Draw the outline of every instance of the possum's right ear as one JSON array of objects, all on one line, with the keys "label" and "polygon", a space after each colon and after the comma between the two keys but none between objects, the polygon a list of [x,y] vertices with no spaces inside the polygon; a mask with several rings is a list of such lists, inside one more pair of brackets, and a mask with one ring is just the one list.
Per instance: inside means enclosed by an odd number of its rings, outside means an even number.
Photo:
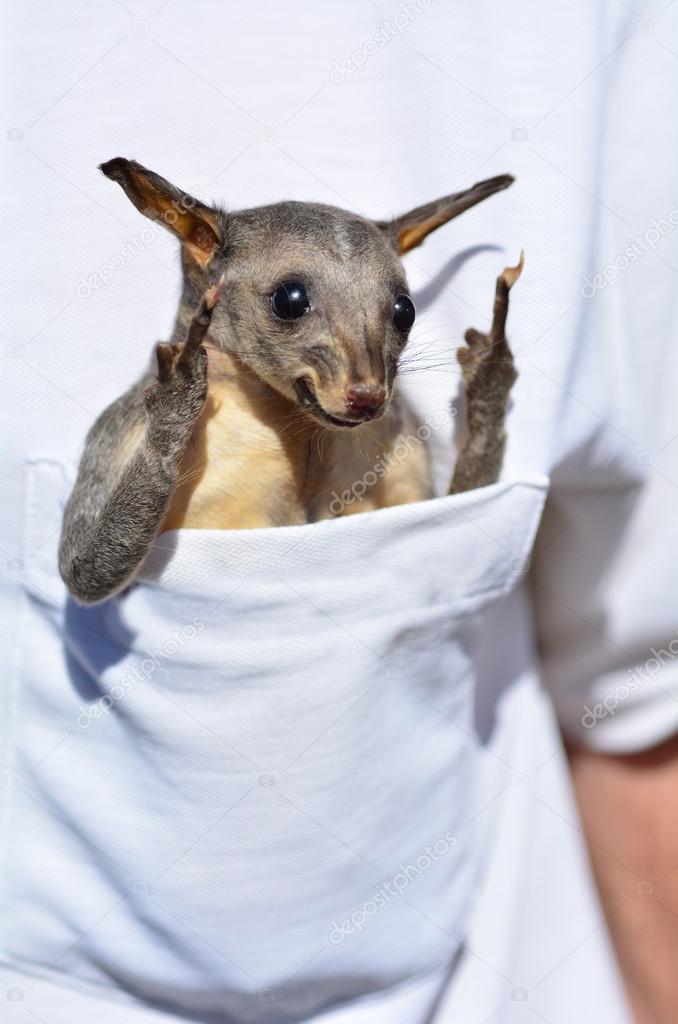
[{"label": "possum's right ear", "polygon": [[214,211],[193,197],[177,188],[163,178],[134,161],[116,157],[100,165],[100,169],[106,176],[120,185],[137,209],[152,220],[165,224],[181,241],[188,252],[203,267],[208,265],[221,242],[221,233],[218,219]]}]

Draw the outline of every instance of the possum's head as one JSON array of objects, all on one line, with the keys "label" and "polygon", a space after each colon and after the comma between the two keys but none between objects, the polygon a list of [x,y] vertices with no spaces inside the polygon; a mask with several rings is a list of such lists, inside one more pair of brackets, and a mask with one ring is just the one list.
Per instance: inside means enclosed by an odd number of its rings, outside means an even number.
[{"label": "possum's head", "polygon": [[182,315],[187,321],[206,287],[223,275],[226,283],[213,315],[210,331],[211,342],[229,351],[259,377],[322,424],[334,428],[349,428],[380,417],[388,406],[400,356],[406,344],[415,314],[400,256],[420,244],[429,233],[473,205],[512,184],[513,178],[505,174],[418,208],[390,221],[374,221],[331,206],[300,202],[285,202],[232,213],[200,202],[134,161],[116,158],[100,166],[104,174],[119,183],[136,207],[145,215],[167,226],[181,241],[185,284]]}]

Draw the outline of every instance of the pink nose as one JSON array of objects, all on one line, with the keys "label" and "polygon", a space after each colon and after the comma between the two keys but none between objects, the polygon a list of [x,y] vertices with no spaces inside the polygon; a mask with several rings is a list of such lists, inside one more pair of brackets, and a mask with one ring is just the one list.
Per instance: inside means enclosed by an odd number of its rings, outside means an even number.
[{"label": "pink nose", "polygon": [[345,393],[347,409],[354,413],[371,416],[375,414],[381,407],[385,401],[386,393],[384,386],[377,383],[360,383],[348,387]]}]

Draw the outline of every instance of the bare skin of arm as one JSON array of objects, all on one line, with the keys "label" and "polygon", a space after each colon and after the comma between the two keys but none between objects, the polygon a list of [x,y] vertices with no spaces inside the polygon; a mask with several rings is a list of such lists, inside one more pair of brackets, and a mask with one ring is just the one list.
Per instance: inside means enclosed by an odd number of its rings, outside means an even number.
[{"label": "bare skin of arm", "polygon": [[673,1024],[678,1018],[678,736],[651,750],[634,755],[611,756],[573,747],[569,752],[576,794],[603,907],[637,1024]]}]

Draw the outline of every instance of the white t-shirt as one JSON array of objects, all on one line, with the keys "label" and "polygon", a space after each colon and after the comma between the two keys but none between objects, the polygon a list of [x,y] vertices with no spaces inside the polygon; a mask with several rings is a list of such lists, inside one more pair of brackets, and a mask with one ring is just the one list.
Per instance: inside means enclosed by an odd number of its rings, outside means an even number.
[{"label": "white t-shirt", "polygon": [[[581,844],[558,737],[538,683],[547,683],[565,731],[600,750],[641,750],[673,733],[678,721],[677,517],[678,441],[675,276],[677,266],[676,6],[619,4],[370,3],[232,5],[140,2],[73,9],[25,4],[8,14],[9,94],[4,201],[12,234],[3,344],[15,443],[7,468],[12,497],[4,515],[4,623],[14,652],[7,706],[6,806],[15,845],[9,858],[5,981],[12,1022],[35,1012],[51,1023],[87,1021],[224,1020],[308,1020],[360,1024],[531,1019],[625,1021],[625,1010]],[[518,366],[503,483],[486,495],[456,498],[436,509],[395,511],[370,523],[303,528],[297,561],[286,562],[287,540],[260,535],[237,558],[233,539],[179,537],[173,558],[123,603],[87,619],[65,603],[52,558],[60,513],[86,431],[97,413],[145,369],[153,341],[167,335],[174,315],[179,270],[174,241],[140,216],[95,167],[117,154],[135,158],[194,194],[237,208],[288,198],[328,201],[381,219],[499,172],[515,173],[516,185],[431,236],[405,263],[418,310],[407,386],[423,415],[447,407],[460,378],[452,355],[467,327],[488,324],[495,274],[524,247],[527,267],[514,293],[509,328]],[[273,570],[298,591],[288,618],[270,581],[240,590],[227,607],[246,629],[236,647],[225,618],[199,674],[192,638],[174,660],[144,675],[144,652],[167,641],[170,626],[215,587],[220,602],[234,561],[243,573]],[[330,565],[369,542],[393,550],[366,585],[388,596],[389,617],[360,617],[319,588]],[[334,627],[306,630],[318,666],[356,657],[352,681],[374,679],[375,690],[345,733],[330,728],[364,692],[343,689],[325,712],[314,694],[334,669],[303,673],[296,632],[311,606]],[[303,738],[318,756],[285,794],[299,820],[275,815],[279,771],[300,755]],[[256,773],[235,832],[210,831],[246,771]],[[278,637],[289,674],[255,696],[270,637]],[[450,436],[434,430],[431,442],[441,495],[454,460]],[[250,768],[203,751],[210,727],[250,759]],[[416,864],[418,855],[436,861],[392,899],[378,887]],[[403,643],[411,660],[388,675],[365,658]],[[225,655],[238,669],[218,701],[204,680]],[[550,487],[531,565],[531,602],[524,576],[548,479]],[[457,860],[421,852],[447,834]],[[410,608],[400,605],[399,589],[420,573]],[[266,607],[265,639],[245,631]],[[445,542],[453,604],[439,565]],[[250,730],[278,710],[267,734]],[[188,849],[180,878],[169,868]],[[231,873],[217,886],[219,858]],[[110,706],[91,724],[103,694]],[[396,756],[413,742],[411,764]],[[296,704],[282,699],[293,679]],[[252,917],[263,923],[259,950]]]}]

